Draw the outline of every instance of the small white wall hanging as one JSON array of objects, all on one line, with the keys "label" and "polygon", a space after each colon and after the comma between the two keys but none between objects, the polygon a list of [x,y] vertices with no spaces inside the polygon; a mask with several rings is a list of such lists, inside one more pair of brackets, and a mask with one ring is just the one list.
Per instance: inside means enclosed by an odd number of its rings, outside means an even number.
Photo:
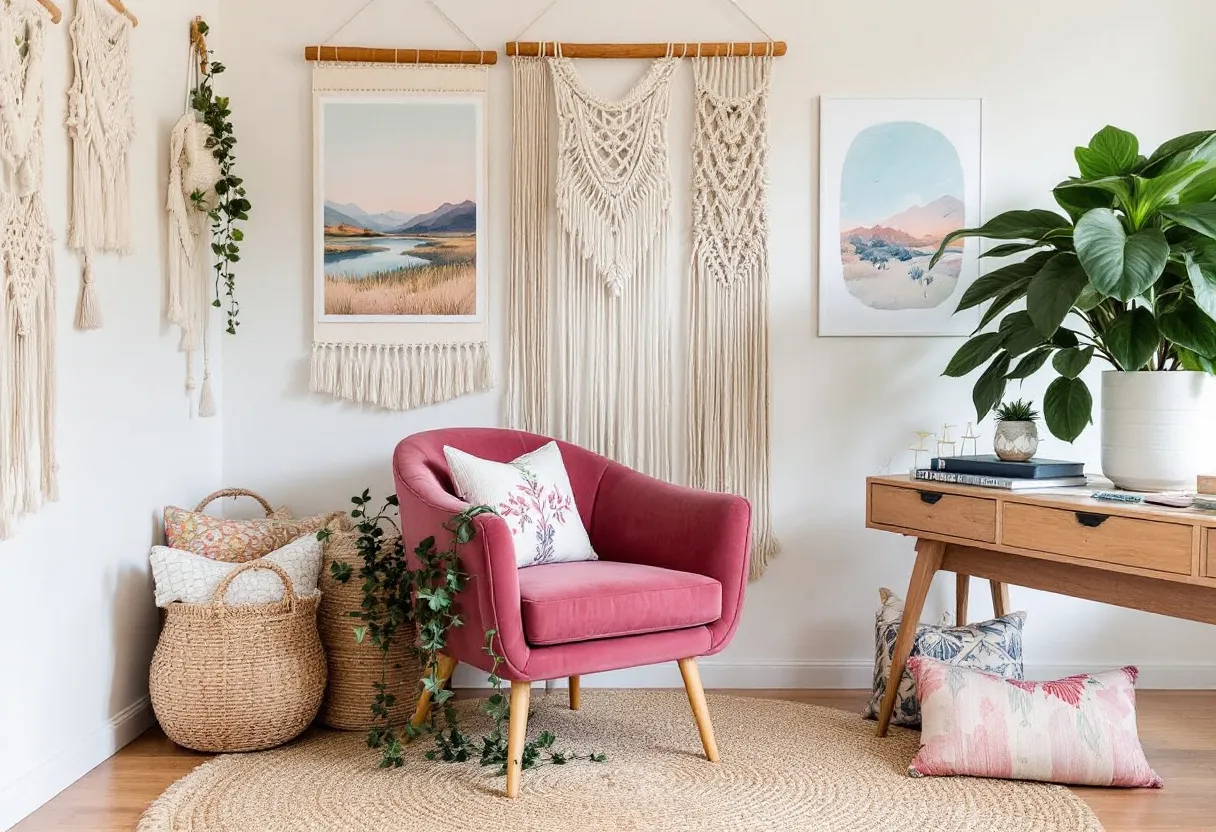
[{"label": "small white wall hanging", "polygon": [[692,157],[691,360],[689,378],[689,473],[692,486],[747,496],[753,507],[751,578],[758,577],[779,547],[773,534],[770,501],[770,391],[768,325],[768,102],[772,62],[769,57],[695,59],[694,126]]},{"label": "small white wall hanging", "polygon": [[[488,241],[486,207],[486,123],[487,65],[496,62],[496,52],[317,46],[305,48],[305,59],[317,61],[312,72],[314,121],[314,329],[310,379],[311,391],[397,410],[424,406],[493,387],[488,344]],[[468,36],[433,2],[429,5],[468,41]],[[369,0],[338,31],[376,1]],[[322,59],[362,63],[321,63]]]},{"label": "small white wall hanging", "polygon": [[115,0],[78,0],[70,29],[73,47],[74,79],[68,93],[66,125],[72,140],[72,197],[68,236],[68,247],[83,253],[82,283],[75,324],[78,329],[96,329],[103,324],[95,287],[91,259],[93,252],[130,253],[132,242],[130,180],[128,153],[134,136],[135,124],[132,80],[131,30],[135,19]]},{"label": "small white wall hanging", "polygon": [[0,227],[0,327],[0,540],[13,535],[18,518],[38,511],[46,502],[58,499],[55,435],[56,380],[55,367],[56,302],[53,255],[53,237],[43,197],[43,69],[45,33],[49,10],[33,0],[12,0],[0,5]]}]

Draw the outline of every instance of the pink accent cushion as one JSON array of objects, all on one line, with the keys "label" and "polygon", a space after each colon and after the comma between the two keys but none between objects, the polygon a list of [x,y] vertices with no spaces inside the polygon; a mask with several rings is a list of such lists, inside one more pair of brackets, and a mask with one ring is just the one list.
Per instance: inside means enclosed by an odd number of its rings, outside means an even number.
[{"label": "pink accent cushion", "polygon": [[1139,672],[1133,667],[1045,682],[1020,681],[916,656],[908,664],[915,679],[921,707],[922,730],[921,747],[908,772],[914,776],[966,775],[1007,779],[1034,780],[1077,785],[1159,788],[1163,783],[1146,761],[1137,733],[1134,686]]},{"label": "pink accent cushion", "polygon": [[718,620],[722,609],[722,586],[717,580],[701,575],[639,564],[605,561],[534,565],[518,572],[524,634],[527,642],[533,645],[553,645],[699,626]]}]

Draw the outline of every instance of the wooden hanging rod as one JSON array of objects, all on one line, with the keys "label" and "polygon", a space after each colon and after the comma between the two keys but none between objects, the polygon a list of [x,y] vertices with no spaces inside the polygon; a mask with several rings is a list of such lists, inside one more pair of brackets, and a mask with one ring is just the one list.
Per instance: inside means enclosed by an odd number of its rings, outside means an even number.
[{"label": "wooden hanging rod", "polygon": [[39,4],[47,11],[50,17],[52,24],[59,24],[62,18],[62,13],[59,7],[51,0],[38,0]]},{"label": "wooden hanging rod", "polygon": [[[656,59],[671,55],[678,58],[709,57],[784,56],[787,51],[787,44],[783,41],[747,42],[621,43],[560,43],[561,52],[564,57],[576,58],[625,59]],[[505,49],[507,56],[555,56],[555,44],[551,42],[508,42]]]},{"label": "wooden hanging rod", "polygon": [[130,22],[133,28],[138,26],[138,20],[125,6],[121,0],[107,0],[108,4],[119,14],[127,18]]},{"label": "wooden hanging rod", "polygon": [[309,61],[326,61],[401,64],[444,64],[493,65],[497,63],[498,53],[493,50],[452,50],[375,48],[343,46],[307,46],[304,50],[304,58]]}]

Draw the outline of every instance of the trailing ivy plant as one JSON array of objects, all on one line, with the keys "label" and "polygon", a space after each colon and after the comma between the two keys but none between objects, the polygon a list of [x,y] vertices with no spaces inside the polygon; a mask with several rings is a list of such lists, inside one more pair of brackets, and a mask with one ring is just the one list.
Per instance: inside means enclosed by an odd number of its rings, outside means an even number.
[{"label": "trailing ivy plant", "polygon": [[[247,221],[251,205],[241,178],[235,175],[235,159],[233,148],[237,142],[230,116],[229,97],[214,95],[214,77],[226,70],[222,63],[210,60],[212,54],[201,37],[196,42],[200,67],[200,80],[191,93],[192,106],[212,132],[206,143],[219,165],[221,177],[215,186],[217,201],[214,207],[208,206],[205,193],[196,190],[191,195],[191,203],[199,210],[207,213],[211,223],[212,235],[211,249],[215,258],[215,296],[212,306],[222,307],[221,295],[227,302],[227,334],[235,334],[239,324],[239,304],[235,297],[235,280],[234,265],[240,261],[240,243],[244,238],[244,232],[236,223]],[[199,18],[194,25],[200,36],[208,35],[209,27]]]},{"label": "trailing ivy plant", "polygon": [[[361,609],[349,613],[360,622],[353,630],[358,643],[368,641],[381,652],[381,679],[373,684],[376,694],[371,708],[375,723],[368,733],[368,745],[381,751],[380,767],[398,767],[404,764],[404,743],[424,733],[432,734],[436,746],[425,753],[426,759],[460,763],[475,759],[483,766],[496,766],[499,774],[506,774],[509,698],[502,693],[502,681],[496,672],[503,659],[492,646],[496,630],[487,630],[483,649],[492,662],[489,681],[494,690],[481,707],[492,719],[492,730],[477,741],[461,731],[451,692],[438,677],[438,660],[452,628],[464,626],[464,620],[455,610],[457,597],[467,586],[468,576],[461,568],[458,549],[476,537],[475,517],[494,512],[489,506],[473,506],[451,517],[443,526],[450,537],[441,549],[434,537],[424,539],[412,550],[419,568],[411,569],[397,524],[392,518],[399,501],[390,495],[376,513],[372,515],[370,490],[366,490],[353,498],[357,548],[364,562],[359,571],[363,595]],[[432,703],[430,720],[421,726],[392,724],[392,710],[399,696],[386,680],[390,650],[400,637],[412,637],[411,645],[424,671],[416,692],[429,691]],[[608,758],[602,753],[577,755],[555,749],[556,735],[545,730],[524,746],[521,763],[524,770],[547,764],[559,765],[580,759],[603,763]],[[345,584],[355,576],[350,564],[334,562],[329,569],[334,579]],[[316,534],[323,541],[332,534],[327,528]],[[396,533],[385,534],[386,525]]]},{"label": "trailing ivy plant", "polygon": [[[973,283],[962,296],[957,312],[989,303],[973,336],[955,354],[943,374],[959,378],[987,365],[974,384],[973,398],[978,418],[983,419],[1002,398],[1009,380],[1022,380],[1039,371],[1049,360],[1058,376],[1048,387],[1043,401],[1044,419],[1053,435],[1072,443],[1092,420],[1092,394],[1080,376],[1096,356],[1121,371],[1194,370],[1216,375],[1216,131],[1193,132],[1167,141],[1146,158],[1133,134],[1107,125],[1074,154],[1080,173],[1055,186],[1053,197],[1065,214],[1043,209],[1008,211],[978,227],[949,233],[932,260],[931,268],[958,239],[973,237],[1003,241],[980,256],[1000,258],[1028,254],[1025,260],[996,269]],[[1016,302],[1025,300],[1025,309],[1005,313]],[[999,320],[996,330],[981,331]]]}]

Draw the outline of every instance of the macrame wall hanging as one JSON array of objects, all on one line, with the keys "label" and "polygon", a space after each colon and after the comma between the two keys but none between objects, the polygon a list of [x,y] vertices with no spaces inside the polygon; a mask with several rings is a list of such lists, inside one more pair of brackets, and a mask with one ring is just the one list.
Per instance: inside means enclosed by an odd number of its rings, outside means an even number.
[{"label": "macrame wall hanging", "polygon": [[76,11],[70,27],[73,51],[74,79],[68,94],[66,125],[72,140],[72,196],[67,245],[83,254],[82,282],[75,323],[77,329],[97,329],[103,324],[94,282],[91,256],[97,252],[130,253],[132,243],[130,177],[128,155],[135,127],[132,75],[131,30],[137,21],[117,0],[76,0]]},{"label": "macrame wall hanging", "polygon": [[0,304],[0,540],[13,535],[18,518],[38,511],[45,502],[58,499],[55,435],[56,378],[55,371],[56,302],[52,235],[43,196],[43,72],[45,33],[49,9],[33,0],[12,0],[0,4],[0,263],[2,267]]},{"label": "macrame wall hanging", "polygon": [[689,483],[695,487],[738,493],[748,498],[753,508],[752,576],[758,576],[777,550],[770,505],[770,391],[768,331],[768,214],[767,210],[768,102],[771,65],[770,57],[700,58],[694,61],[694,133],[692,145],[692,229],[689,406]]},{"label": "macrame wall hanging", "polygon": [[[479,50],[427,50],[318,46],[305,48],[305,59],[318,62],[312,70],[314,113],[314,338],[309,389],[338,398],[396,410],[420,407],[491,388],[493,382],[488,344],[488,273],[486,203],[486,120],[487,66],[496,62],[497,52]],[[432,2],[431,6],[468,40],[459,27]],[[338,31],[371,5],[369,1]]]}]

